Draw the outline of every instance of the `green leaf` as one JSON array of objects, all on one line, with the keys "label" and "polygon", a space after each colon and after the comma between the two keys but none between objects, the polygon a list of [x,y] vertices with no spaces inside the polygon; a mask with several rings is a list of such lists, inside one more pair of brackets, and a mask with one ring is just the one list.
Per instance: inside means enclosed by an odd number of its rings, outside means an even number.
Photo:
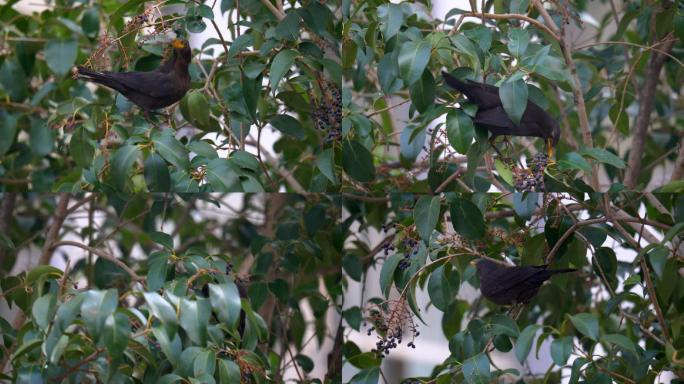
[{"label": "green leaf", "polygon": [[283,114],[284,115],[277,115],[271,118],[269,122],[271,125],[281,132],[288,135],[292,136],[297,139],[301,140],[305,138],[305,134],[304,129],[300,122],[292,116]]},{"label": "green leaf", "polygon": [[386,42],[387,41],[396,35],[403,23],[403,13],[400,4],[383,4],[377,8],[378,12],[378,17],[381,22],[380,25],[380,29]]},{"label": "green leaf", "polygon": [[425,128],[421,126],[408,125],[402,130],[400,138],[400,159],[403,166],[410,167],[414,164],[418,156],[423,149],[424,143],[425,145],[426,132]]},{"label": "green leaf", "polygon": [[250,46],[254,45],[254,36],[251,34],[242,34],[234,39],[231,43],[230,47],[228,51],[228,58],[234,57],[237,53]]},{"label": "green leaf", "polygon": [[170,189],[170,175],[168,167],[166,163],[162,158],[162,157],[155,153],[151,153],[144,162],[144,175],[146,183],[150,192],[168,192]]},{"label": "green leaf", "polygon": [[401,47],[399,52],[398,61],[400,76],[409,87],[419,80],[429,61],[431,53],[431,44],[429,40],[425,39],[419,42],[411,41],[405,42]]},{"label": "green leaf", "polygon": [[530,324],[521,332],[515,344],[515,354],[518,360],[523,365],[531,349],[535,336],[536,332],[542,327],[537,324]]},{"label": "green leaf", "polygon": [[76,39],[68,39],[64,40],[60,39],[52,39],[47,42],[44,53],[48,66],[57,76],[62,76],[70,72],[76,60],[78,51],[78,45]]},{"label": "green leaf", "polygon": [[241,375],[239,366],[233,361],[224,359],[218,359],[219,379],[219,384],[228,384],[239,383],[241,380]]},{"label": "green leaf", "polygon": [[71,323],[75,320],[78,313],[80,311],[82,302],[84,298],[84,293],[78,293],[78,294],[59,306],[55,318],[55,325],[60,332],[64,332]]},{"label": "green leaf", "polygon": [[151,314],[160,320],[168,336],[171,340],[175,337],[177,329],[177,321],[176,312],[173,306],[156,292],[144,292],[143,294],[150,310]]},{"label": "green leaf", "polygon": [[[214,350],[204,350],[198,353],[193,363],[193,376],[198,377],[205,375],[213,376],[215,371],[216,363],[216,358]],[[205,381],[201,381],[204,383]]]},{"label": "green leaf", "polygon": [[598,148],[582,148],[580,152],[583,156],[591,157],[602,163],[608,164],[614,167],[621,169],[627,167],[624,161],[612,153],[604,149]]},{"label": "green leaf", "polygon": [[585,358],[579,357],[578,358],[574,360],[571,371],[571,375],[569,381],[570,384],[577,384],[580,376],[580,372],[583,365],[584,365],[588,362]]},{"label": "green leaf", "polygon": [[[14,143],[17,130],[17,126],[18,118],[16,115],[10,114],[5,111],[0,111],[0,156],[4,156]],[[0,70],[0,81],[4,81],[3,74]],[[7,60],[4,64],[7,65]]]},{"label": "green leaf", "polygon": [[242,169],[254,172],[259,172],[259,162],[257,158],[252,154],[248,152],[240,150],[236,150],[230,153],[230,160]]},{"label": "green leaf", "polygon": [[315,163],[317,167],[323,175],[335,185],[338,183],[334,167],[333,150],[329,148],[324,150],[316,156]]},{"label": "green leaf", "polygon": [[51,293],[47,293],[34,301],[32,308],[32,315],[34,320],[41,330],[47,331],[48,327],[54,316],[56,308],[56,298],[55,294]]},{"label": "green leaf", "polygon": [[504,164],[501,160],[497,159],[495,161],[495,168],[498,174],[509,186],[513,186],[514,185],[513,178],[513,174],[512,172],[507,165]]},{"label": "green leaf", "polygon": [[170,252],[158,252],[149,262],[149,267],[147,277],[147,286],[148,290],[152,291],[156,291],[160,289],[163,285],[165,281],[167,272],[168,264],[168,259],[170,256]]},{"label": "green leaf", "polygon": [[529,0],[511,0],[509,6],[510,12],[513,13],[523,14],[527,14],[528,7],[529,3]]},{"label": "green leaf", "polygon": [[239,179],[236,173],[236,170],[228,160],[223,158],[218,158],[209,161],[205,169],[206,171],[206,178],[209,183],[215,192],[239,192],[241,188],[239,183]]},{"label": "green leaf", "polygon": [[471,118],[460,109],[454,109],[447,114],[446,121],[447,137],[451,145],[458,152],[465,155],[472,144],[475,137],[475,129]]},{"label": "green leaf", "polygon": [[490,326],[492,327],[490,331],[492,335],[504,335],[512,337],[518,337],[519,331],[517,324],[509,317],[505,315],[501,314],[496,314],[492,319]]},{"label": "green leaf", "polygon": [[421,237],[426,244],[429,244],[430,237],[436,226],[439,220],[440,208],[440,196],[421,196],[416,203],[413,212],[416,228]]},{"label": "green leaf", "polygon": [[48,265],[40,265],[29,271],[26,277],[26,285],[31,286],[38,281],[43,281],[50,278],[58,279],[63,276],[63,271],[55,267]]},{"label": "green leaf", "polygon": [[358,306],[354,306],[343,311],[343,316],[351,328],[358,331],[360,330],[361,324],[363,317],[361,310]]},{"label": "green leaf", "polygon": [[380,287],[385,297],[389,297],[389,295],[393,280],[394,272],[401,259],[404,256],[400,254],[393,254],[386,258],[381,270],[380,275]]},{"label": "green leaf", "polygon": [[379,383],[380,371],[378,367],[375,367],[362,370],[352,377],[349,384],[375,384]]},{"label": "green leaf", "polygon": [[649,263],[655,272],[658,278],[661,279],[664,273],[665,267],[670,251],[666,247],[657,245],[647,253],[647,259]]},{"label": "green leaf", "polygon": [[154,326],[151,328],[154,336],[160,346],[161,351],[162,351],[169,361],[174,367],[178,365],[182,351],[182,345],[180,337],[177,333],[173,339],[169,339],[168,334],[162,326]]},{"label": "green leaf", "polygon": [[201,129],[206,130],[210,127],[209,102],[203,93],[199,90],[192,90],[185,96],[190,120],[191,123]]},{"label": "green leaf", "polygon": [[598,320],[595,315],[588,313],[581,313],[573,316],[569,316],[571,321],[577,330],[586,336],[597,342],[599,334],[599,329]]},{"label": "green leaf", "polygon": [[241,305],[241,301],[238,289],[234,282],[230,281],[222,284],[209,284],[209,293],[211,305],[219,320],[234,329],[236,326],[240,315]]},{"label": "green leaf", "polygon": [[359,182],[369,182],[375,180],[375,170],[373,162],[373,157],[366,147],[354,140],[349,140],[344,142],[342,150],[342,162],[343,168],[348,175]]},{"label": "green leaf", "polygon": [[83,124],[75,128],[69,143],[70,153],[76,164],[84,168],[90,167],[94,153],[94,149],[87,134],[87,130]]},{"label": "green leaf", "polygon": [[[189,167],[188,152],[186,148],[175,138],[174,133],[171,129],[166,129],[160,132],[158,131],[152,132],[151,139],[154,144],[155,149],[159,154],[163,158],[178,168],[186,171]],[[206,110],[202,113],[207,114]]]},{"label": "green leaf", "polygon": [[567,170],[576,169],[581,170],[585,172],[591,172],[591,167],[589,163],[580,155],[576,152],[570,152],[564,155],[564,159],[559,161],[558,166],[560,170]]},{"label": "green leaf", "polygon": [[53,151],[53,146],[55,139],[53,130],[48,127],[46,120],[31,118],[30,131],[30,140],[29,142],[31,151],[34,155],[39,157],[44,156]]},{"label": "green leaf", "polygon": [[480,353],[463,362],[462,370],[464,377],[468,383],[480,383],[485,384],[490,382],[490,367],[488,358],[484,353]]},{"label": "green leaf", "polygon": [[[16,59],[6,59],[0,69],[0,83],[9,96],[12,101],[20,102],[27,98],[28,94],[27,78],[24,71]],[[7,113],[4,107],[0,116],[3,117],[4,123],[0,125],[0,138],[4,139],[0,141],[0,154],[4,154],[2,143],[3,143],[6,136],[1,132],[4,130],[11,131],[11,126],[2,129],[5,123],[16,124],[16,119],[15,115]],[[12,141],[6,144],[8,149]],[[14,139],[13,135],[8,139]]]},{"label": "green leaf", "polygon": [[573,349],[572,336],[565,336],[554,340],[553,341],[550,348],[551,356],[555,364],[561,367],[565,365]]},{"label": "green leaf", "polygon": [[99,339],[103,327],[108,316],[114,312],[118,305],[118,291],[115,289],[110,289],[106,291],[94,290],[86,291],[81,307],[81,317],[91,337],[96,340]]},{"label": "green leaf", "polygon": [[85,35],[89,38],[93,39],[97,36],[99,32],[100,22],[98,8],[96,7],[92,7],[85,11],[81,20],[81,27]]},{"label": "green leaf", "polygon": [[637,350],[634,342],[625,336],[620,334],[606,334],[599,339],[603,342],[612,344],[616,345],[626,351],[633,352],[631,353],[637,354]]},{"label": "green leaf", "polygon": [[504,109],[509,117],[517,127],[519,124],[527,105],[528,97],[528,88],[523,80],[517,80],[515,81],[507,81],[503,83],[499,89],[499,94]]},{"label": "green leaf", "polygon": [[442,312],[446,312],[448,306],[454,298],[455,296],[451,288],[451,284],[446,275],[444,266],[442,265],[431,272],[428,282],[428,293],[433,305]]},{"label": "green leaf", "polygon": [[180,302],[180,318],[179,322],[181,326],[186,332],[191,341],[197,345],[206,346],[207,338],[207,326],[211,312],[209,301],[203,298],[199,298],[196,300],[189,300],[181,297]]},{"label": "green leaf", "polygon": [[529,34],[527,30],[518,28],[514,28],[509,30],[508,37],[508,48],[510,53],[517,58],[521,58],[527,49],[529,41]]},{"label": "green leaf", "polygon": [[275,96],[275,94],[278,85],[282,78],[286,74],[293,64],[296,57],[299,53],[296,51],[291,49],[287,49],[279,52],[274,58],[271,64],[270,73],[270,82],[271,90]]},{"label": "green leaf", "polygon": [[282,39],[293,40],[300,35],[299,34],[300,17],[296,11],[289,11],[286,15],[277,25],[275,29],[275,34],[277,38]]},{"label": "green leaf", "polygon": [[409,89],[409,93],[413,104],[418,112],[423,113],[431,107],[433,106],[435,94],[435,81],[433,75],[429,70],[425,70],[420,78],[420,80],[414,83]]},{"label": "green leaf", "polygon": [[130,174],[136,160],[141,156],[141,152],[136,145],[126,144],[120,148],[113,154],[111,162],[112,176],[115,187],[119,190],[123,190],[130,179]]},{"label": "green leaf", "polygon": [[456,198],[451,204],[450,211],[452,224],[455,230],[461,235],[470,240],[476,240],[482,238],[486,231],[486,227],[482,213],[476,205],[469,201],[461,198]]},{"label": "green leaf", "polygon": [[131,325],[127,316],[121,313],[112,313],[106,318],[103,331],[103,339],[110,356],[115,359],[120,358],[128,344],[131,331]]}]

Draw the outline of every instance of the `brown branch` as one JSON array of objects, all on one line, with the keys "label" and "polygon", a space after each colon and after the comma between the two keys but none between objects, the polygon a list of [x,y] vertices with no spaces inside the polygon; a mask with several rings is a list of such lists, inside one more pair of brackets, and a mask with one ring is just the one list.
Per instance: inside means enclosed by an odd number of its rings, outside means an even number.
[{"label": "brown branch", "polygon": [[[10,192],[3,194],[2,203],[0,207],[0,233],[4,234],[9,235],[9,230],[13,215],[17,194]],[[0,269],[5,263],[5,259],[7,250],[4,246],[0,246]]]},{"label": "brown branch", "polygon": [[[573,82],[572,92],[575,105],[582,134],[583,144],[589,148],[593,148],[593,141],[590,130],[588,116],[580,81],[575,63],[572,57],[572,50],[569,42],[565,36],[565,28],[562,28],[558,41],[567,66],[570,70],[571,75]],[[539,0],[533,0],[534,5],[542,16],[547,24],[557,30],[558,29],[553,20]],[[595,161],[591,161],[592,167],[591,175],[587,175],[589,183],[595,191],[599,191],[598,168]]]},{"label": "brown branch", "polygon": [[[645,258],[642,257],[640,261],[640,266],[644,275],[646,285],[648,293],[654,306],[659,323],[664,336],[667,341],[671,342],[668,329],[661,309],[656,296],[654,287],[650,275],[650,271],[646,263]],[[616,220],[611,220],[612,224],[625,239],[638,252],[641,248],[634,238],[622,227],[620,223]],[[613,219],[612,212],[608,215]]]},{"label": "brown branch", "polygon": [[434,194],[440,194],[449,184],[455,180],[465,171],[463,168],[459,168],[458,170],[454,172],[448,177],[435,189]]},{"label": "brown branch", "polygon": [[520,14],[493,14],[487,13],[467,12],[462,13],[463,16],[476,17],[480,18],[483,17],[487,19],[503,20],[514,19],[525,21],[531,24],[545,32],[551,36],[555,40],[559,41],[559,36],[550,28],[536,20],[527,16]]},{"label": "brown branch", "polygon": [[684,140],[680,139],[680,143],[678,152],[677,157],[674,164],[674,169],[670,180],[675,181],[680,180],[684,178]]},{"label": "brown branch", "polygon": [[262,5],[263,5],[279,20],[277,21],[282,21],[285,17],[285,16],[284,12],[282,12],[268,0],[261,0]]},{"label": "brown branch", "polygon": [[63,223],[67,215],[68,205],[70,197],[70,193],[61,193],[57,196],[59,200],[55,211],[52,224],[48,231],[41,255],[38,262],[38,265],[44,265],[50,262],[54,245],[57,240]]},{"label": "brown branch", "polygon": [[[624,179],[624,183],[627,188],[634,189],[638,182],[645,143],[648,132],[650,117],[655,105],[655,98],[656,88],[659,82],[659,75],[667,57],[666,55],[652,50],[644,77],[644,82],[638,93],[639,101],[639,109],[632,138],[632,145],[629,153],[627,170]],[[674,45],[674,40],[668,40],[661,49],[664,52],[669,53]]]},{"label": "brown branch", "polygon": [[77,363],[77,364],[70,368],[63,374],[54,378],[50,379],[51,382],[59,383],[65,380],[70,374],[74,373],[82,366],[94,360],[98,357],[100,353],[104,351],[104,348],[97,348],[93,353]]},{"label": "brown branch", "polygon": [[73,241],[65,241],[67,240],[55,242],[52,246],[52,248],[55,249],[61,246],[74,246],[88,251],[94,254],[110,261],[114,263],[128,273],[134,281],[139,281],[144,282],[146,278],[138,275],[127,265],[122,261],[114,256],[103,250],[96,248],[80,243]]},{"label": "brown branch", "polygon": [[583,226],[599,223],[603,223],[607,221],[607,218],[598,218],[594,219],[590,219],[573,224],[561,237],[555,244],[547,256],[545,260],[545,264],[551,264],[555,255],[568,237],[574,233],[577,229]]}]

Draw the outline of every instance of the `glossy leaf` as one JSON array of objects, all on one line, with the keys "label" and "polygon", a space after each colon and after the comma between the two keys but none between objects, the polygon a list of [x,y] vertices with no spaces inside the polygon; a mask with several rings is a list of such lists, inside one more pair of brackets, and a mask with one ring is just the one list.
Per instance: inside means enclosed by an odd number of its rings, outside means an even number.
[{"label": "glossy leaf", "polygon": [[530,351],[537,331],[541,328],[538,324],[531,324],[526,327],[523,330],[520,334],[515,344],[515,353],[516,357],[522,365],[525,361]]},{"label": "glossy leaf", "polygon": [[595,315],[588,313],[581,313],[573,316],[569,316],[570,320],[578,331],[593,340],[597,342],[599,334],[599,329],[598,320]]},{"label": "glossy leaf", "polygon": [[103,331],[103,337],[104,343],[109,353],[112,358],[119,358],[127,347],[131,331],[130,321],[127,316],[121,313],[112,313],[106,318]]},{"label": "glossy leaf", "polygon": [[421,196],[416,203],[413,212],[414,220],[418,231],[421,237],[426,244],[429,243],[430,238],[439,220],[440,208],[440,196]]},{"label": "glossy leaf", "polygon": [[524,80],[516,80],[514,81],[505,81],[499,88],[499,94],[504,109],[509,117],[515,125],[519,125],[523,114],[526,108],[528,99],[528,90]]}]

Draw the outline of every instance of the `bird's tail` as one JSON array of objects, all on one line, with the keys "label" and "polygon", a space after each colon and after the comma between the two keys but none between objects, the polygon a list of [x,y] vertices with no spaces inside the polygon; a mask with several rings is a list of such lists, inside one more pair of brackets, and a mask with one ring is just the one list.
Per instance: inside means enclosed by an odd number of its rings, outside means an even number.
[{"label": "bird's tail", "polygon": [[548,270],[546,271],[553,273],[551,274],[556,274],[574,272],[578,270],[575,268],[568,268],[566,269],[558,269]]},{"label": "bird's tail", "polygon": [[79,77],[85,80],[94,82],[108,87],[121,92],[123,91],[121,84],[114,78],[108,73],[104,72],[99,72],[88,69],[82,66],[77,66],[78,73]]},{"label": "bird's tail", "polygon": [[467,95],[467,94],[469,90],[469,85],[466,83],[454,77],[447,72],[446,71],[442,71],[442,75],[446,83],[451,87]]}]

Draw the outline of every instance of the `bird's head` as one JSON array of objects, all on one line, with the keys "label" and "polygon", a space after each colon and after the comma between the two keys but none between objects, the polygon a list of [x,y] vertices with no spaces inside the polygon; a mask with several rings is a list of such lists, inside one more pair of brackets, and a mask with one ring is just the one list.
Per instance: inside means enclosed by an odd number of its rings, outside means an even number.
[{"label": "bird's head", "polygon": [[171,43],[175,55],[185,64],[189,64],[191,60],[191,49],[187,40],[174,39]]}]

